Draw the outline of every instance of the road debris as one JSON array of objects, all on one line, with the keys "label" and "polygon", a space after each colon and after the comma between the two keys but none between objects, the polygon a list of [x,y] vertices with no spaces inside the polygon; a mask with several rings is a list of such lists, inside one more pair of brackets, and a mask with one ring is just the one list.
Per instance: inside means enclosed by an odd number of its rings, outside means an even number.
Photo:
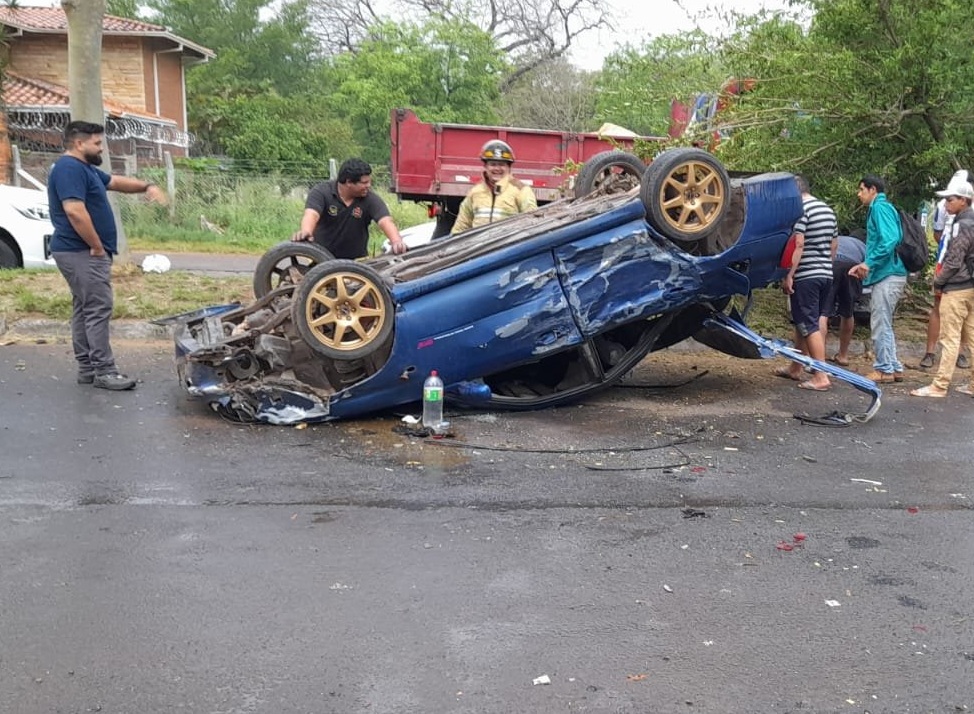
[{"label": "road debris", "polygon": [[549,676],[545,674],[540,676],[533,679],[533,685],[537,686],[538,685],[551,685],[551,680]]},{"label": "road debris", "polygon": [[778,542],[776,549],[784,551],[791,551],[796,548],[800,548],[804,546],[804,543],[807,537],[805,533],[795,533],[792,538],[791,542],[783,540]]}]

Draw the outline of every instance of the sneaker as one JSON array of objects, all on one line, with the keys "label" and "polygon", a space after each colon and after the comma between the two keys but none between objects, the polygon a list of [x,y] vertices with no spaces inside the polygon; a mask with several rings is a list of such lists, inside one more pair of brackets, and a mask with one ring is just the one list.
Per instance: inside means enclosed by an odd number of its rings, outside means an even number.
[{"label": "sneaker", "polygon": [[93,387],[116,391],[120,391],[132,389],[136,386],[136,380],[124,375],[117,373],[112,374],[95,375],[93,379]]},{"label": "sneaker", "polygon": [[960,353],[956,360],[956,368],[963,369],[969,369],[970,365],[969,360],[966,354]]},{"label": "sneaker", "polygon": [[[927,352],[920,361],[918,366],[922,369],[928,369],[933,367],[935,362],[935,354]],[[958,358],[958,364],[960,361],[960,355]]]},{"label": "sneaker", "polygon": [[95,376],[94,372],[79,372],[77,375],[77,384],[93,384]]}]

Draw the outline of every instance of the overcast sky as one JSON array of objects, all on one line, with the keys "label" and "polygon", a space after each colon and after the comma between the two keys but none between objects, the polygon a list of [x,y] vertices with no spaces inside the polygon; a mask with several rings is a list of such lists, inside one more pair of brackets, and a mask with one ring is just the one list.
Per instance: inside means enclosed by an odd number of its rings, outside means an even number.
[{"label": "overcast sky", "polygon": [[579,67],[589,70],[599,69],[604,58],[616,48],[628,44],[639,46],[649,37],[689,30],[698,25],[707,32],[719,32],[723,23],[720,18],[722,11],[730,10],[750,14],[765,8],[769,10],[787,10],[787,0],[603,0],[609,9],[616,29],[612,31],[593,31],[579,40],[570,55],[570,59]]}]

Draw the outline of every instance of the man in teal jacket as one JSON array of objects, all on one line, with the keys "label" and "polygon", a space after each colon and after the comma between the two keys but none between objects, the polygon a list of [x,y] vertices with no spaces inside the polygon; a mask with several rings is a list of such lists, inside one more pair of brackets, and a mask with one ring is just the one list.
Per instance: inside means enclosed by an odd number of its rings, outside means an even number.
[{"label": "man in teal jacket", "polygon": [[865,376],[878,383],[903,382],[903,364],[898,360],[893,323],[893,315],[904,290],[908,272],[896,252],[896,248],[902,238],[902,229],[897,211],[886,198],[884,181],[876,175],[867,175],[860,181],[857,195],[861,203],[868,208],[866,231],[866,261],[852,267],[849,272],[851,276],[860,278],[864,286],[872,286],[871,299],[871,333],[875,354],[874,370]]}]

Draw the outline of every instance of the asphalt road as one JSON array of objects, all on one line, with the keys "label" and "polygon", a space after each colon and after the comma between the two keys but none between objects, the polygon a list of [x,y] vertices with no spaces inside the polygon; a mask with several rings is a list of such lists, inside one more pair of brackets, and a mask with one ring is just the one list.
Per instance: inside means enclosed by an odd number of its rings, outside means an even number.
[{"label": "asphalt road", "polygon": [[62,344],[0,346],[0,712],[374,713],[499,712],[796,712],[954,712],[974,710],[974,533],[972,529],[974,401],[955,393],[943,401],[907,397],[922,375],[887,390],[875,420],[842,428],[803,426],[792,413],[862,410],[862,398],[849,388],[809,395],[770,375],[772,364],[743,362],[708,352],[652,356],[625,385],[579,406],[533,413],[451,413],[456,439],[433,443],[396,434],[397,416],[296,429],[228,424],[179,392],[166,343],[118,342],[120,364],[144,380],[134,393],[110,393],[75,385],[69,347]]},{"label": "asphalt road", "polygon": [[[172,270],[202,273],[215,276],[236,275],[252,275],[260,256],[248,254],[206,253],[174,253],[162,252],[164,256],[169,260]],[[129,256],[130,262],[141,266],[146,256],[151,254],[136,251]]]}]

